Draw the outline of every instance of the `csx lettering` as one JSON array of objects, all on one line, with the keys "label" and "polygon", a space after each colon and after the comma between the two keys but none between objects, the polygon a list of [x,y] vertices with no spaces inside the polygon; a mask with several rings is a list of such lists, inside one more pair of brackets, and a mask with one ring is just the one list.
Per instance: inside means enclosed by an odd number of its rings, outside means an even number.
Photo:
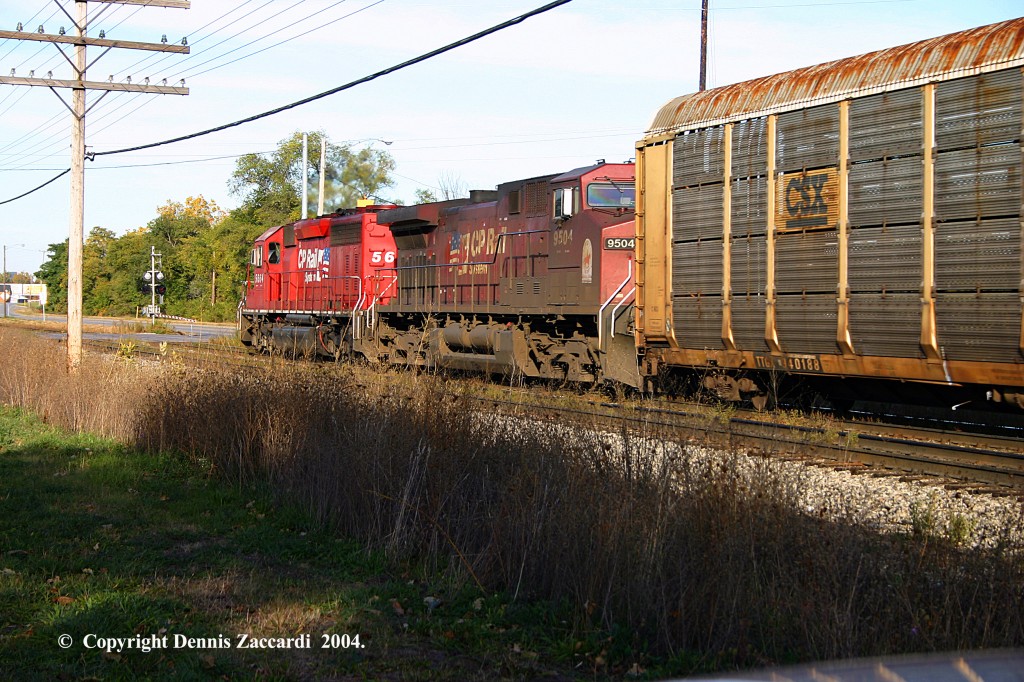
[{"label": "csx lettering", "polygon": [[789,180],[785,193],[786,207],[790,216],[797,217],[825,214],[829,211],[823,195],[823,190],[828,180],[827,172],[813,175],[796,176]]}]

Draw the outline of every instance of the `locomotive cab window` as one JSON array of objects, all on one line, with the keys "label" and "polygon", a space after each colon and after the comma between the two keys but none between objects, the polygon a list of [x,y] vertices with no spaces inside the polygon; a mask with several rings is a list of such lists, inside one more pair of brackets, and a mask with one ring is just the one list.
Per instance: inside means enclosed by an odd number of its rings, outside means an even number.
[{"label": "locomotive cab window", "polygon": [[263,261],[263,252],[262,248],[256,248],[252,250],[251,259],[251,265],[258,268],[262,267]]},{"label": "locomotive cab window", "polygon": [[576,190],[576,188],[561,188],[555,189],[553,194],[554,200],[554,218],[563,220],[568,218],[578,212],[579,206],[579,194]]},{"label": "locomotive cab window", "polygon": [[269,247],[268,262],[270,264],[276,264],[280,262],[281,254],[281,244],[278,242],[272,242],[267,246]]},{"label": "locomotive cab window", "polygon": [[631,209],[635,207],[635,185],[630,182],[612,182],[590,183],[587,188],[587,204],[593,208],[618,208]]}]

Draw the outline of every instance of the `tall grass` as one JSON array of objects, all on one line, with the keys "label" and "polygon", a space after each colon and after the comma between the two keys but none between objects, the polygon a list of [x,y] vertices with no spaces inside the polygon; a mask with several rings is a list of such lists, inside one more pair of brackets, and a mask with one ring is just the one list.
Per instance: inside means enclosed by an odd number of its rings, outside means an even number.
[{"label": "tall grass", "polygon": [[[147,451],[177,451],[238,484],[265,483],[326,525],[404,562],[522,600],[537,598],[573,604],[577,634],[604,631],[633,654],[679,655],[685,667],[702,669],[906,652],[1024,645],[1024,557],[1006,541],[991,550],[965,550],[936,536],[886,535],[809,516],[798,505],[802,482],[767,460],[734,455],[714,456],[673,443],[671,433],[610,434],[488,412],[463,397],[460,386],[432,376],[385,383],[366,372],[331,366],[282,365],[242,373],[168,368],[141,397],[137,370],[109,372],[99,363],[96,376],[67,383],[68,424],[122,434]],[[8,369],[5,349],[0,379],[3,399],[53,413],[53,398],[33,399],[36,391],[49,395],[60,374]]]},{"label": "tall grass", "polygon": [[54,425],[70,430],[95,433],[125,441],[130,440],[137,429],[139,417],[137,409],[146,392],[146,383],[156,379],[151,370],[113,358],[93,357],[74,375],[68,374],[66,346],[14,327],[0,327],[0,400],[4,404],[35,412]]}]

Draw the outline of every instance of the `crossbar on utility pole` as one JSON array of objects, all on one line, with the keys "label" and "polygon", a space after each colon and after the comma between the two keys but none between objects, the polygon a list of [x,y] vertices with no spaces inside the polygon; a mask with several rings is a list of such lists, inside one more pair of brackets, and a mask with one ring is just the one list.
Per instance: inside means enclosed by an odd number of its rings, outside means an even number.
[{"label": "crossbar on utility pole", "polygon": [[[129,49],[143,49],[149,51],[155,51],[187,54],[189,50],[187,45],[143,43],[139,42],[114,40],[102,38],[91,38],[84,36],[74,36],[0,30],[0,38],[43,42],[93,46]],[[96,2],[101,0],[90,0]],[[79,2],[84,0],[75,0]]]},{"label": "crossbar on utility pole", "polygon": [[89,90],[98,90],[143,93],[188,95],[188,88],[181,86],[174,86],[120,83],[97,81],[83,81],[43,78],[31,78],[0,76],[0,84],[39,86],[58,88],[83,88]]},{"label": "crossbar on utility pole", "polygon": [[82,270],[84,235],[84,188],[86,91],[92,89],[98,90],[188,95],[188,88],[174,86],[86,81],[86,48],[90,45],[112,49],[117,48],[188,54],[190,50],[184,39],[181,44],[151,43],[112,40],[88,37],[88,2],[186,9],[190,7],[188,0],[76,0],[75,36],[20,32],[0,31],[0,38],[48,42],[53,44],[64,54],[61,44],[74,45],[74,60],[68,59],[74,70],[74,79],[31,78],[0,77],[0,84],[48,87],[56,94],[56,88],[71,88],[73,102],[69,105],[61,98],[72,114],[72,124],[68,266],[68,352],[67,361],[69,372],[77,371],[82,359]]}]

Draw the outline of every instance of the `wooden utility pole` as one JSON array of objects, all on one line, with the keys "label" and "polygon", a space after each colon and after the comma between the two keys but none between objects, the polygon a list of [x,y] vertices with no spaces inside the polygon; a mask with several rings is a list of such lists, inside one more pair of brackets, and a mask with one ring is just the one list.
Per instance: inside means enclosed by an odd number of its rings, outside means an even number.
[{"label": "wooden utility pole", "polygon": [[[50,72],[46,78],[16,78],[12,69],[11,76],[0,76],[0,84],[48,87],[57,95],[57,88],[69,88],[73,91],[71,106],[58,94],[59,98],[72,113],[71,188],[68,259],[68,355],[67,360],[69,371],[76,371],[81,362],[82,350],[82,258],[84,236],[84,166],[86,158],[85,143],[86,90],[103,90],[103,94],[94,102],[93,106],[111,91],[188,95],[183,80],[180,87],[148,85],[148,77],[143,84],[122,83],[86,81],[86,49],[89,45],[106,48],[101,57],[111,49],[117,48],[188,54],[189,49],[184,38],[181,45],[166,44],[166,36],[161,43],[144,43],[87,37],[88,23],[88,2],[189,9],[190,0],[75,0],[77,16],[73,17],[62,8],[75,27],[75,35],[71,36],[45,33],[42,29],[35,33],[20,31],[0,31],[0,39],[26,40],[52,43],[72,66],[74,78],[69,80],[53,79]],[[74,45],[74,59],[69,59],[61,44]]]},{"label": "wooden utility pole", "polygon": [[707,28],[708,20],[709,0],[702,0],[701,27],[700,56],[699,79],[699,91],[706,91],[707,50]]}]

